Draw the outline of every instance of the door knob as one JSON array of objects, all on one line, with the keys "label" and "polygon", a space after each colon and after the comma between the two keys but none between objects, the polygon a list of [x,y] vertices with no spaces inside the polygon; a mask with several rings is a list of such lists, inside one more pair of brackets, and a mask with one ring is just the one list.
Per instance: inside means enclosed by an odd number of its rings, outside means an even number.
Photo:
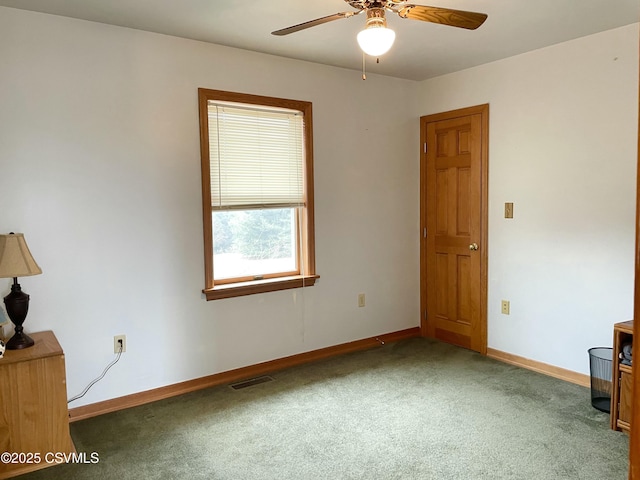
[{"label": "door knob", "polygon": [[478,250],[479,247],[478,247],[477,243],[473,243],[469,245],[469,250],[475,251]]}]

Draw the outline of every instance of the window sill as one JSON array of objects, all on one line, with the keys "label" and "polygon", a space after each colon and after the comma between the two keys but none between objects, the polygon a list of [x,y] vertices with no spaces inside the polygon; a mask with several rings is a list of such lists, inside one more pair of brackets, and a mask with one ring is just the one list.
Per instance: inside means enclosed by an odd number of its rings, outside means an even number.
[{"label": "window sill", "polygon": [[318,275],[308,275],[304,276],[297,276],[285,277],[228,284],[217,285],[210,289],[203,290],[207,301],[256,294],[283,290],[304,287],[313,286],[319,277]]}]

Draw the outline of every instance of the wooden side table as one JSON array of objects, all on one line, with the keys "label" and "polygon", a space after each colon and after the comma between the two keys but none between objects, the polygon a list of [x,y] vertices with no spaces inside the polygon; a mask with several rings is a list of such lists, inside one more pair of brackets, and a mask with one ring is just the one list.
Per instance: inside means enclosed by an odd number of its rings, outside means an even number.
[{"label": "wooden side table", "polygon": [[619,430],[629,433],[630,429],[632,397],[632,367],[621,363],[620,358],[620,354],[622,350],[622,344],[633,341],[634,320],[614,324],[612,369],[612,387],[611,410],[610,423],[612,429]]},{"label": "wooden side table", "polygon": [[[49,466],[54,463],[47,463],[44,458],[47,453],[73,453],[74,449],[70,436],[67,403],[66,380],[64,353],[52,331],[46,331],[29,335],[35,340],[35,346],[21,350],[7,350],[3,359],[0,359],[0,455],[4,452],[23,454],[20,463],[0,462],[0,480]],[[39,454],[40,462],[35,462],[35,454]],[[32,454],[30,460],[28,454]]]}]

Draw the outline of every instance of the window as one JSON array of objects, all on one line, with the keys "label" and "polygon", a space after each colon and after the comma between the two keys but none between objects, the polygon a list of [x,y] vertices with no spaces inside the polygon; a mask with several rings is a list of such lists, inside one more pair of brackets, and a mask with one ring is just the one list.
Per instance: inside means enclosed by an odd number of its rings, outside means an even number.
[{"label": "window", "polygon": [[312,106],[310,102],[297,101],[204,89],[199,89],[199,97],[205,265],[205,296],[210,300],[313,285],[318,277],[315,273],[314,240]]}]

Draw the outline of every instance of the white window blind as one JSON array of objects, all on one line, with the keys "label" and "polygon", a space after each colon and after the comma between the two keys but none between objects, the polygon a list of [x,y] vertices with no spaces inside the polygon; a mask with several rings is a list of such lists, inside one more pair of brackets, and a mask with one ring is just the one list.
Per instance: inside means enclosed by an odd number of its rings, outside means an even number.
[{"label": "white window blind", "polygon": [[304,158],[304,115],[300,112],[289,110],[269,110],[249,105],[233,106],[209,101],[208,108],[211,197],[211,207],[215,210],[286,207],[303,206],[305,202],[303,178]]}]

